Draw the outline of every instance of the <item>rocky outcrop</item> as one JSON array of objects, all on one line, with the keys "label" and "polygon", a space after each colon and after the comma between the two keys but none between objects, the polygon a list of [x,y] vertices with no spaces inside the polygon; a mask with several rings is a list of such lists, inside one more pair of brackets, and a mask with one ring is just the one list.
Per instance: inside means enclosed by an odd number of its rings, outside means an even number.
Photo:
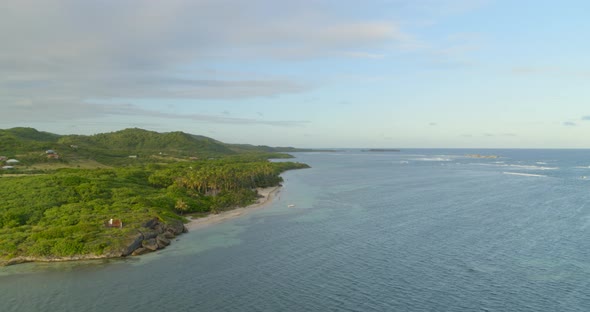
[{"label": "rocky outcrop", "polygon": [[144,236],[142,233],[138,233],[133,239],[129,245],[122,251],[121,256],[127,256],[133,253],[136,249],[140,248],[143,240],[144,240]]},{"label": "rocky outcrop", "polygon": [[156,237],[156,241],[159,248],[164,248],[169,245],[171,244],[170,240],[165,237],[161,234]]},{"label": "rocky outcrop", "polygon": [[145,231],[141,232],[143,233],[144,240],[147,240],[155,238],[161,233],[153,230],[147,230],[149,231]]},{"label": "rocky outcrop", "polygon": [[123,256],[134,255],[132,256],[139,255],[165,248],[166,246],[170,245],[172,239],[181,234],[189,231],[180,220],[173,220],[166,223],[162,222],[159,219],[155,218],[145,222],[141,231],[134,239],[130,245],[126,248],[122,254]]},{"label": "rocky outcrop", "polygon": [[143,226],[138,233],[130,237],[124,245],[125,247],[109,251],[99,255],[78,255],[62,257],[57,257],[49,256],[45,257],[21,256],[4,260],[0,259],[0,266],[12,265],[29,262],[56,262],[99,259],[115,258],[140,255],[162,249],[169,245],[172,239],[181,234],[189,231],[180,220],[175,220],[165,223],[156,218],[144,222]]},{"label": "rocky outcrop", "polygon": [[149,220],[143,224],[141,225],[145,228],[153,229],[159,222],[160,221],[156,218],[152,218],[154,219]]},{"label": "rocky outcrop", "polygon": [[139,248],[134,251],[133,250],[132,256],[137,256],[151,252],[152,251],[146,248],[141,247]]},{"label": "rocky outcrop", "polygon": [[144,240],[142,243],[142,247],[152,251],[154,251],[158,250],[159,247],[155,238],[150,238],[152,239]]},{"label": "rocky outcrop", "polygon": [[177,235],[188,232],[188,231],[182,222],[178,220],[175,220],[167,224],[166,231],[170,231],[175,235]]}]

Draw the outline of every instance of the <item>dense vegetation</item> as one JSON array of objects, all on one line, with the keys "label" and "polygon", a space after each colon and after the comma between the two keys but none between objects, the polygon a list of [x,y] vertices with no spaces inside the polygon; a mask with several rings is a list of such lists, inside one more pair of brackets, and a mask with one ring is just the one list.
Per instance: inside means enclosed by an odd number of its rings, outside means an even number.
[{"label": "dense vegetation", "polygon": [[[60,135],[43,132],[30,128],[14,128],[0,131],[0,156],[5,156],[9,158],[17,158],[21,163],[20,170],[27,169],[32,170],[45,169],[49,167],[92,168],[99,166],[135,166],[139,164],[158,163],[170,163],[185,160],[219,158],[234,155],[251,155],[261,158],[285,158],[290,156],[281,152],[295,152],[300,150],[289,147],[277,148],[262,146],[226,144],[207,137],[178,132],[161,133],[134,128],[108,133],[92,135]],[[47,158],[46,150],[54,150],[59,157],[53,158]]]},{"label": "dense vegetation", "polygon": [[[269,162],[267,158],[274,155],[267,150],[260,151],[255,149],[246,152],[229,149],[225,144],[209,139],[198,138],[199,146],[188,147],[176,146],[167,140],[186,143],[196,137],[181,133],[158,134],[136,129],[116,133],[112,135],[99,135],[83,138],[72,136],[62,137],[25,128],[19,128],[15,131],[0,133],[2,143],[11,142],[7,149],[5,144],[0,147],[5,153],[11,156],[37,149],[36,154],[47,148],[54,148],[56,140],[65,144],[76,142],[76,149],[95,149],[98,154],[105,155],[113,152],[106,147],[109,143],[121,150],[148,153],[161,149],[174,154],[175,158],[170,158],[165,161],[131,162],[118,166],[111,162],[108,168],[85,169],[48,167],[43,170],[34,170],[29,167],[35,165],[34,161],[20,169],[0,172],[0,240],[0,258],[6,259],[21,256],[46,257],[61,257],[92,254],[100,255],[122,248],[130,236],[137,232],[147,220],[157,218],[162,221],[182,219],[184,214],[209,214],[251,203],[257,199],[256,187],[277,186],[282,180],[279,174],[285,170],[303,168],[308,165],[290,162]],[[218,153],[216,159],[179,159],[183,153],[200,153]],[[125,226],[121,229],[107,228],[104,223],[111,218],[121,219]],[[11,147],[14,154],[6,153]]]}]

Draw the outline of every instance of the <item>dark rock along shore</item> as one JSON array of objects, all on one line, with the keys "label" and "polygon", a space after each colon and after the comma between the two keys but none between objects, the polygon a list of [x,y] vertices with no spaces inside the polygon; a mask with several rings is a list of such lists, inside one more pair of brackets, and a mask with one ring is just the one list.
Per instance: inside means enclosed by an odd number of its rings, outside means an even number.
[{"label": "dark rock along shore", "polygon": [[163,224],[158,218],[153,218],[143,224],[141,229],[139,229],[137,234],[131,238],[123,249],[99,255],[77,255],[69,257],[29,257],[25,256],[17,257],[11,259],[0,263],[0,266],[4,266],[30,262],[56,262],[97,259],[116,258],[140,255],[162,249],[169,245],[172,239],[181,234],[189,231],[180,220],[173,220]]},{"label": "dark rock along shore", "polygon": [[164,248],[170,244],[170,240],[178,235],[188,232],[187,229],[181,221],[176,220],[168,223],[162,223],[157,219],[155,218],[143,224],[143,227],[149,230],[139,233],[125,251],[122,256],[134,255],[134,256],[143,254],[160,249]]}]

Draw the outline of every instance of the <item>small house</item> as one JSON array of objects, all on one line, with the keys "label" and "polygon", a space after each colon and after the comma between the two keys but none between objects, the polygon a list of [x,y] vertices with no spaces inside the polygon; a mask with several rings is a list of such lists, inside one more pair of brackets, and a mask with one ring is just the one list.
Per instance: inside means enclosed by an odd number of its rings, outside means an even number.
[{"label": "small house", "polygon": [[45,153],[48,154],[56,154],[58,153],[54,150],[50,149],[48,150],[46,150]]},{"label": "small house", "polygon": [[6,164],[16,164],[20,162],[21,161],[19,161],[15,159],[8,159],[7,161],[6,159]]},{"label": "small house", "polygon": [[3,170],[7,170],[14,169],[14,166],[9,166],[7,165],[2,167]]},{"label": "small house", "polygon": [[135,159],[139,158],[138,157],[137,155],[129,155],[128,158]]},{"label": "small house", "polygon": [[123,224],[121,220],[119,219],[111,219],[107,222],[105,222],[105,226],[107,227],[114,228],[122,228],[123,226]]}]

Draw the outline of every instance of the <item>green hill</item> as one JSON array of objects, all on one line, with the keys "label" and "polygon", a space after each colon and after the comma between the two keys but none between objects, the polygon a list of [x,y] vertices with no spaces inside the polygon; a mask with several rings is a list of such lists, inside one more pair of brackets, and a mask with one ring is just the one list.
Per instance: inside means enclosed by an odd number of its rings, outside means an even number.
[{"label": "green hill", "polygon": [[0,155],[8,155],[12,156],[20,153],[48,149],[56,142],[60,136],[52,133],[38,131],[32,128],[19,127],[5,130],[0,130]]},{"label": "green hill", "polygon": [[[44,132],[31,128],[13,128],[0,131],[0,156],[19,159],[24,167],[29,165],[29,169],[48,169],[62,167],[74,167],[89,168],[105,166],[115,166],[154,163],[164,163],[185,160],[207,159],[241,155],[245,154],[260,158],[281,157],[290,157],[286,155],[277,153],[301,151],[294,148],[277,148],[266,146],[258,146],[243,144],[227,144],[208,137],[176,131],[163,133],[135,128],[131,128],[113,132],[90,135],[61,135]],[[51,156],[46,153],[47,149],[55,151],[57,155]]]},{"label": "green hill", "polygon": [[[281,149],[264,146],[226,144],[207,137],[179,132],[160,133],[136,128],[93,135],[59,135],[28,128],[13,128],[0,131],[0,165],[9,164],[13,168],[0,169],[0,265],[32,261],[46,261],[103,258],[136,255],[163,248],[170,243],[170,239],[184,231],[183,215],[188,214],[197,217],[255,203],[258,198],[257,188],[278,186],[282,181],[279,173],[292,169],[309,168],[304,164],[289,162],[269,162],[269,158],[292,157],[286,154],[278,153]],[[6,158],[16,158],[18,163],[8,163]]]},{"label": "green hill", "polygon": [[157,152],[176,153],[205,152],[224,154],[233,154],[234,152],[228,148],[222,143],[207,137],[197,136],[181,132],[175,132],[161,133],[135,128],[113,132],[98,134],[90,136],[72,135],[61,137],[59,143],[97,149],[102,149],[117,150],[131,152]]},{"label": "green hill", "polygon": [[51,142],[56,140],[59,136],[59,135],[46,132],[42,132],[37,130],[33,128],[21,127],[12,128],[7,130],[1,130],[6,132],[7,134],[11,134],[15,137],[24,140],[34,141]]}]

